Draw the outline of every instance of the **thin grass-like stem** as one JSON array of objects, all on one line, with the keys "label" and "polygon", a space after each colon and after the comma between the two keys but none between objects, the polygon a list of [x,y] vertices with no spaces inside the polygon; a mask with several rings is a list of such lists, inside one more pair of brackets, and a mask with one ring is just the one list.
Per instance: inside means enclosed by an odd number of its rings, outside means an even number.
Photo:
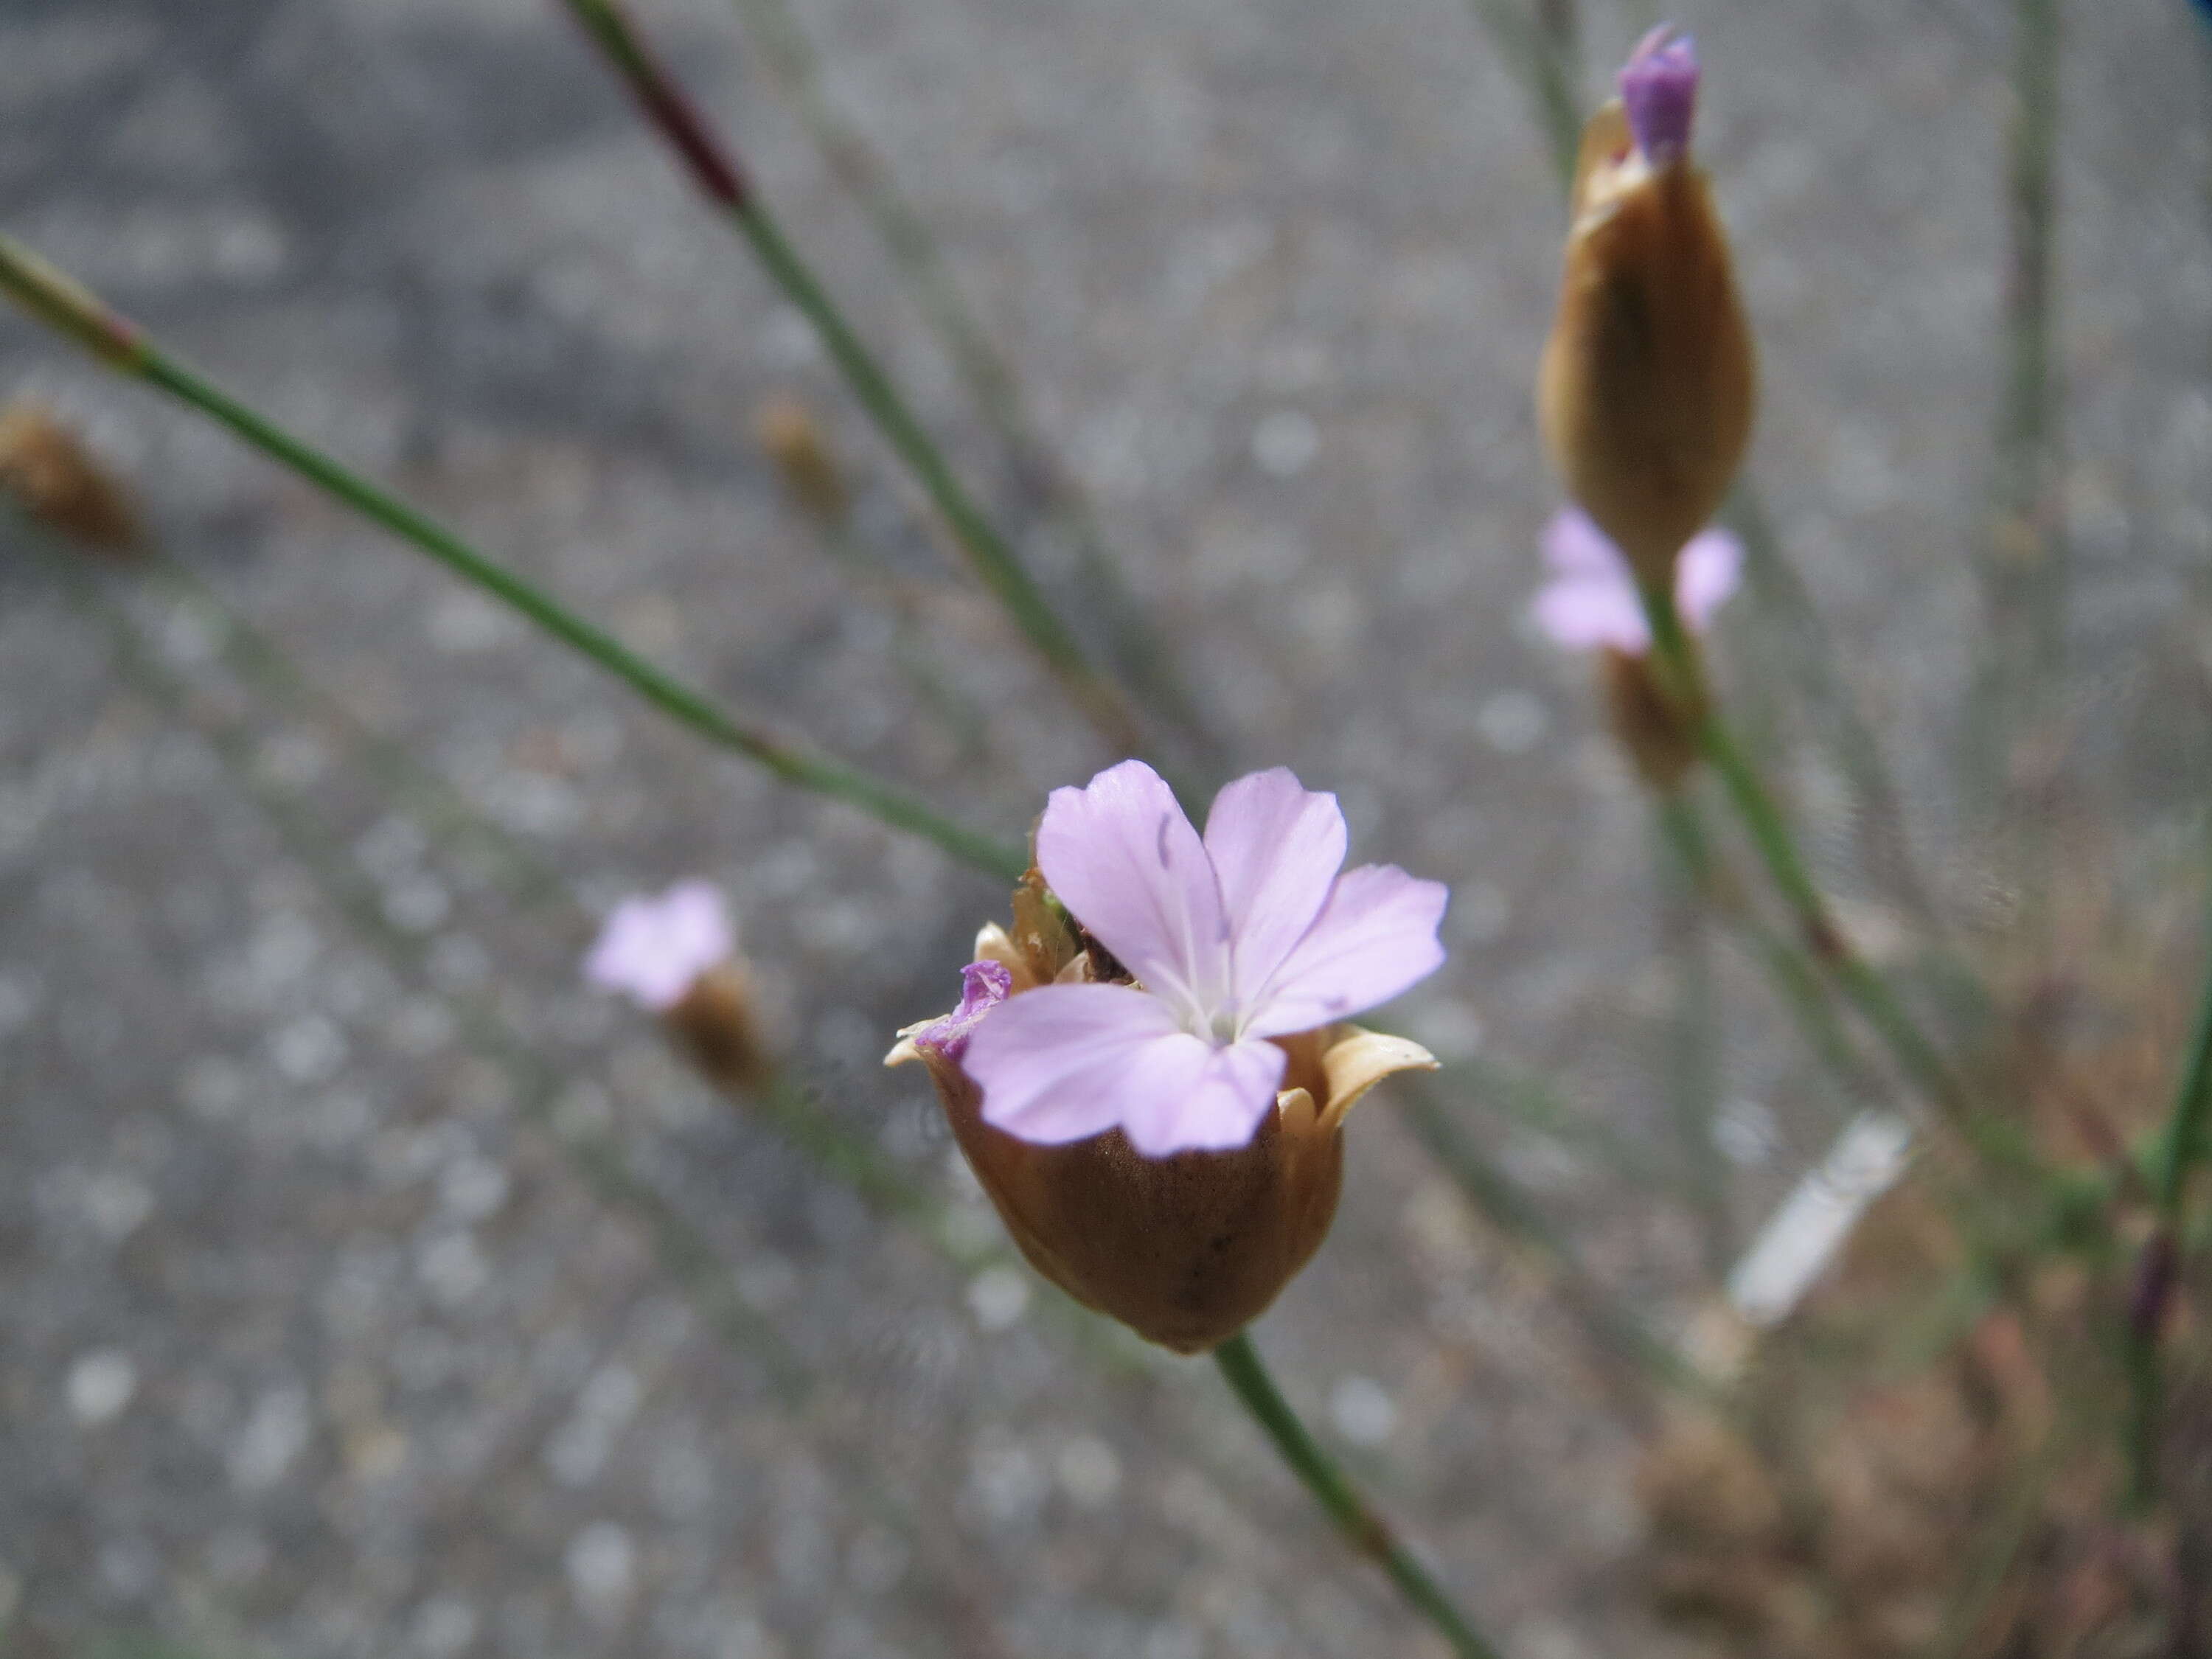
[{"label": "thin grass-like stem", "polygon": [[628,86],[641,111],[703,194],[732,221],[771,279],[805,319],[870,420],[944,520],[969,567],[1109,747],[1126,755],[1142,749],[1140,726],[1124,693],[1095,667],[1082,643],[1052,606],[1017,553],[963,483],[876,355],[865,344],[824,283],[788,238],[731,149],[651,49],[618,0],[562,0]]},{"label": "thin grass-like stem", "polygon": [[989,426],[1008,452],[1020,481],[1042,502],[1044,526],[1066,538],[1075,550],[1082,604],[1097,617],[1114,665],[1140,700],[1210,756],[1218,742],[1176,669],[1169,644],[1132,593],[1079,483],[1054,450],[1031,412],[1018,373],[969,304],[926,212],[901,191],[893,166],[838,109],[824,85],[820,61],[787,0],[734,0],[770,76],[791,103],[826,167],[866,215],[890,261]]},{"label": "thin grass-like stem", "polygon": [[1526,92],[1547,142],[1548,154],[1562,193],[1571,185],[1576,168],[1583,115],[1578,88],[1582,69],[1577,0],[1535,0],[1525,8],[1522,0],[1468,0],[1473,15]]},{"label": "thin grass-like stem", "polygon": [[1236,1396],[1284,1460],[1355,1550],[1379,1567],[1423,1618],[1439,1632],[1460,1659],[1500,1659],[1499,1650],[1480,1635],[1421,1562],[1372,1509],[1337,1463],[1318,1443],[1280,1393],[1248,1333],[1240,1333],[1214,1350],[1214,1361]]},{"label": "thin grass-like stem", "polygon": [[1718,1065],[1719,1029],[1714,985],[1711,886],[1703,865],[1675,854],[1702,833],[1692,819],[1694,809],[1677,792],[1660,794],[1655,801],[1656,836],[1662,847],[1660,935],[1674,981],[1674,1005],[1669,1011],[1666,1091],[1683,1178],[1698,1224],[1707,1271],[1716,1284],[1724,1279],[1735,1256],[1736,1242],[1729,1200],[1727,1172],[1714,1133]]},{"label": "thin grass-like stem", "polygon": [[1859,1053],[1832,1000],[1832,992],[1811,957],[1761,917],[1741,892],[1715,848],[1695,799],[1685,793],[1672,799],[1662,816],[1662,827],[1682,866],[1699,883],[1707,901],[1783,1000],[1811,1052],[1850,1097],[1869,1101],[1881,1093],[1881,1081]]},{"label": "thin grass-like stem", "polygon": [[[2131,1394],[2126,1426],[2131,1499],[2138,1505],[2148,1505],[2156,1496],[2165,1389],[2160,1345],[2180,1270],[2189,1179],[2193,1165],[2210,1155],[2207,1123],[2212,1123],[2212,959],[2208,960],[2191,1041],[2166,1124],[2150,1151],[2148,1170],[2154,1214],[2154,1231],[2139,1256],[2127,1309],[2124,1362]],[[2208,896],[2205,934],[2212,949],[2212,896]]]},{"label": "thin grass-like stem", "polygon": [[316,448],[167,353],[94,296],[7,237],[0,235],[0,291],[117,370],[155,387],[216,422],[257,450],[479,588],[629,687],[692,732],[758,765],[785,782],[859,808],[886,824],[927,840],[963,863],[1004,880],[1017,880],[1028,864],[1025,851],[958,823],[896,787],[856,769],[786,743],[736,718],[703,693],[657,666],[514,570],[484,555],[424,513]]},{"label": "thin grass-like stem", "polygon": [[1692,1398],[1710,1395],[1710,1387],[1684,1358],[1611,1297],[1589,1271],[1580,1255],[1512,1176],[1474,1146],[1431,1080],[1408,1075],[1393,1083],[1404,1102],[1402,1115],[1419,1140],[1478,1214],[1545,1265],[1566,1305],[1582,1326],[1602,1364],[1600,1371],[1624,1416],[1633,1420],[1650,1417],[1652,1385]]},{"label": "thin grass-like stem", "polygon": [[[734,1353],[758,1364],[784,1406],[804,1407],[817,1380],[807,1361],[781,1332],[739,1296],[708,1241],[665,1196],[634,1172],[617,1144],[604,1132],[562,1121],[553,1105],[563,1080],[520,1040],[486,998],[448,998],[461,1030],[471,1044],[514,1081],[519,1107],[550,1135],[580,1179],[608,1209],[626,1214],[642,1228],[661,1267],[684,1291],[706,1322]],[[404,983],[427,973],[428,943],[392,924],[364,877],[330,853],[328,839],[308,823],[299,799],[270,785],[243,732],[227,724],[201,719],[197,726],[250,801],[365,946]],[[190,709],[205,705],[147,647],[121,605],[89,576],[58,561],[74,599],[98,619],[112,642],[121,680],[156,708]]]},{"label": "thin grass-like stem", "polygon": [[1767,683],[1790,684],[1823,735],[1857,798],[1856,832],[1866,866],[1930,938],[1941,939],[1945,926],[1936,901],[1917,864],[1899,791],[1881,745],[1839,669],[1834,648],[1802,574],[1788,557],[1757,484],[1746,479],[1723,507],[1720,520],[1744,545],[1746,592],[1758,613],[1757,624],[1741,632]]},{"label": "thin grass-like stem", "polygon": [[2021,896],[2021,943],[2031,958],[2049,946],[2054,817],[2063,750],[2063,667],[2068,568],[2055,313],[2060,0],[2014,0],[2012,103],[2005,194],[2008,230],[2001,339],[2004,367],[1996,415],[1983,569],[1986,626],[1969,732],[1981,809],[1994,819],[2008,881]]},{"label": "thin grass-like stem", "polygon": [[[1777,805],[1708,699],[1698,741],[1780,896],[1796,919],[1805,945],[1923,1094],[1955,1125],[1966,1127],[1966,1101],[1948,1065],[1883,979],[1863,959],[1837,925]],[[1640,592],[1658,655],[1682,707],[1696,706],[1699,670],[1670,592],[1662,586],[1644,586]]]}]

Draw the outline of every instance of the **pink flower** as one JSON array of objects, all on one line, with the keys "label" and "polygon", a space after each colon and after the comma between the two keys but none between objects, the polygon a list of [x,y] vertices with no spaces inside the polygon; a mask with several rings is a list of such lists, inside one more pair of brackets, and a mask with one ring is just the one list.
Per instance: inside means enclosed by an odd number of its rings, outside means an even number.
[{"label": "pink flower", "polygon": [[[1650,650],[1650,635],[1633,576],[1618,549],[1583,511],[1570,506],[1554,515],[1543,533],[1543,554],[1550,577],[1531,607],[1538,624],[1556,644],[1569,649],[1608,648],[1638,657]],[[1743,556],[1741,543],[1729,532],[1710,528],[1685,544],[1675,565],[1676,602],[1685,625],[1693,634],[1701,633],[1740,583]]]},{"label": "pink flower", "polygon": [[702,974],[733,958],[735,937],[721,894],[711,883],[695,879],[678,883],[657,897],[640,895],[622,901],[610,915],[583,965],[586,979],[599,989],[629,995],[641,1009],[664,1013],[681,1002]]},{"label": "pink flower", "polygon": [[1217,794],[1201,838],[1158,774],[1134,759],[1098,774],[1085,788],[1054,791],[1036,834],[1036,860],[1047,884],[1085,931],[1126,967],[1137,983],[1050,983],[998,1002],[998,987],[969,981],[969,992],[993,1000],[972,1024],[963,1066],[983,1092],[982,1119],[1022,1139],[1046,1145],[1077,1141],[1119,1127],[1140,1154],[1244,1146],[1274,1104],[1287,1058],[1274,1039],[1316,1030],[1392,999],[1443,963],[1437,933],[1447,890],[1387,866],[1341,870],[1348,832],[1334,795],[1307,791],[1281,768],[1237,780]]}]

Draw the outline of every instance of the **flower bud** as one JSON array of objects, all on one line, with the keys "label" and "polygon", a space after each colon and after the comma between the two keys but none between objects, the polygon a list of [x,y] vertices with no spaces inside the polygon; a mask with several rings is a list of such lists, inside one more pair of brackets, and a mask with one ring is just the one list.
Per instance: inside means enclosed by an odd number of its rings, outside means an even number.
[{"label": "flower bud", "polygon": [[41,403],[23,398],[0,410],[0,488],[15,498],[27,514],[62,534],[87,545],[109,550],[126,550],[139,538],[137,515],[125,490],[99,465],[81,438]]},{"label": "flower bud", "polygon": [[626,995],[641,1008],[660,1018],[672,1037],[708,1080],[726,1091],[750,1093],[773,1078],[774,1060],[759,1027],[750,974],[741,956],[721,894],[711,884],[696,880],[679,883],[657,896],[640,895],[626,899],[611,912],[585,963],[586,976],[599,988]]},{"label": "flower bud", "polygon": [[1597,111],[1586,127],[1571,200],[1572,215],[1558,310],[1539,373],[1537,404],[1546,444],[1571,495],[1622,550],[1645,587],[1666,585],[1680,549],[1714,515],[1733,482],[1748,438],[1755,398],[1753,349],[1735,286],[1729,252],[1703,173],[1690,158],[1689,138],[1698,72],[1689,43],[1660,30],[1647,37],[1620,76],[1622,96]]},{"label": "flower bud", "polygon": [[726,1091],[751,1093],[769,1083],[775,1066],[759,1029],[750,976],[741,963],[730,959],[702,971],[678,1001],[662,1012],[664,1024],[707,1079]]},{"label": "flower bud", "polygon": [[1022,1254],[1036,1269],[1082,1304],[1116,1318],[1148,1340],[1182,1354],[1216,1347],[1260,1315],[1322,1243],[1335,1213],[1342,1167],[1341,1124],[1349,1105],[1391,1073],[1436,1065],[1425,1048],[1407,1041],[1341,1024],[1278,1040],[1289,1058],[1273,1109],[1249,1142],[1233,1150],[1141,1156],[1119,1128],[1056,1146],[1022,1139],[983,1121],[981,1091],[960,1064],[969,1035],[994,1006],[1044,985],[1088,982],[1119,970],[1058,909],[1034,871],[1016,894],[1014,929],[988,926],[980,935],[960,1006],[946,1018],[909,1028],[886,1062],[925,1064],[957,1143]]},{"label": "flower bud", "polygon": [[1600,684],[1614,732],[1647,784],[1663,795],[1675,790],[1699,758],[1701,732],[1709,708],[1698,640],[1739,583],[1744,554],[1740,541],[1724,531],[1707,531],[1690,540],[1675,564],[1675,601],[1690,653],[1683,684],[1670,687],[1652,659],[1650,629],[1633,577],[1621,553],[1586,514],[1571,507],[1556,514],[1543,533],[1543,555],[1549,575],[1530,612],[1538,629],[1565,648],[1599,650]]}]

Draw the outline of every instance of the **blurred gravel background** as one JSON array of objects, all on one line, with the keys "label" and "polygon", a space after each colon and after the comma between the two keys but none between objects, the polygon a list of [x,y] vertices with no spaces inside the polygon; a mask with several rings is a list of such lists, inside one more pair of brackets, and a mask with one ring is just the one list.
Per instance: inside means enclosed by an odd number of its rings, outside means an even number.
[{"label": "blurred gravel background", "polygon": [[[893,1028],[950,1005],[969,933],[1004,897],[934,854],[702,752],[580,665],[216,434],[3,319],[0,388],[53,399],[135,480],[161,544],[222,597],[212,611],[161,574],[70,580],[65,555],[17,526],[0,544],[0,1618],[21,1655],[92,1653],[156,1633],[202,1654],[1269,1659],[1437,1652],[1336,1544],[1204,1366],[1141,1352],[1025,1276],[953,1164],[918,1074],[877,1067]],[[1443,1053],[1495,1052],[1559,1068],[1579,1108],[1662,1150],[1646,815],[1597,726],[1585,672],[1528,637],[1536,530],[1553,504],[1527,394],[1553,284],[1560,212],[1527,100],[1457,0],[1342,6],[1307,0],[799,0],[840,106],[893,158],[1243,763],[1284,763],[1345,798],[1356,851],[1452,882],[1454,967],[1401,1012]],[[0,220],[236,388],[737,702],[1007,831],[1106,760],[950,566],[794,315],[684,187],[549,0],[0,0]],[[1914,804],[1913,833],[1962,917],[1989,900],[1950,786],[1995,407],[2009,8],[1991,0],[1686,3],[1710,67],[1704,133],[1766,353],[1757,471]],[[1337,1235],[1260,1330],[1297,1400],[1519,1659],[1659,1652],[1620,1565],[1638,1540],[1622,1425],[1574,1328],[1394,1121],[1388,1096],[1361,1111]],[[2209,80],[2185,5],[2129,0],[2067,8],[2061,276],[2081,758],[2097,797],[2126,803],[2097,856],[2158,842],[2199,796],[2212,547]],[[727,884],[784,1042],[836,1119],[943,1201],[937,1219],[886,1219],[783,1137],[690,1081],[645,1022],[576,982],[592,916],[622,893],[698,872]],[[966,467],[1022,525],[1035,507],[720,0],[636,0],[652,28]],[[1544,1193],[1609,1279],[1665,1322],[1692,1311],[1697,1242],[1680,1213],[1467,1103],[1468,1126]],[[821,410],[855,476],[863,536],[918,599],[854,594],[749,436],[756,410],[780,393]],[[1826,1133],[1786,1043],[1737,1045],[1715,1106],[1780,1143],[1743,1181],[1746,1221]],[[703,1238],[733,1299],[711,1317],[665,1268],[647,1200]],[[388,738],[524,848],[486,838],[378,758]],[[264,632],[321,691],[253,669],[227,612]],[[1592,61],[1617,60],[1643,20],[1598,7]]]}]

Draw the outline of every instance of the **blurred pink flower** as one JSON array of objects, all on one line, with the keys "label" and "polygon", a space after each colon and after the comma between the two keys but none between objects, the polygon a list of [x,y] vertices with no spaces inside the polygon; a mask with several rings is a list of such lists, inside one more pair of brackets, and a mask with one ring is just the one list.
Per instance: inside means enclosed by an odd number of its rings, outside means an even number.
[{"label": "blurred pink flower", "polygon": [[702,974],[733,958],[737,944],[722,895],[712,883],[694,879],[677,883],[658,896],[641,895],[624,899],[611,913],[583,964],[586,979],[599,989],[629,996],[641,1009],[664,1013],[681,1001]]},{"label": "blurred pink flower", "polygon": [[1449,896],[1442,884],[1416,880],[1393,866],[1341,870],[1349,837],[1334,796],[1307,791],[1287,769],[1258,773],[1229,784],[1216,796],[1202,839],[1158,773],[1133,759],[1098,774],[1087,787],[1055,790],[1036,833],[1036,861],[1052,893],[1138,983],[1050,983],[1000,1001],[1004,988],[970,975],[957,1020],[974,1012],[963,1066],[983,1092],[982,1119],[1024,1140],[1050,1145],[1084,1139],[1118,1127],[1145,1156],[1245,1146],[1274,1104],[1287,1054],[1273,1039],[1318,1029],[1390,1000],[1441,966],[1444,953],[1436,934]]},{"label": "blurred pink flower", "polygon": [[[1543,532],[1543,556],[1550,577],[1534,601],[1533,614],[1542,630],[1557,644],[1568,649],[1609,648],[1638,657],[1649,651],[1651,638],[1633,577],[1619,550],[1581,509],[1569,506],[1554,515]],[[1676,602],[1685,625],[1693,635],[1704,632],[1719,607],[1735,591],[1741,579],[1744,550],[1737,538],[1724,530],[1708,529],[1684,545],[1675,566]]]}]

